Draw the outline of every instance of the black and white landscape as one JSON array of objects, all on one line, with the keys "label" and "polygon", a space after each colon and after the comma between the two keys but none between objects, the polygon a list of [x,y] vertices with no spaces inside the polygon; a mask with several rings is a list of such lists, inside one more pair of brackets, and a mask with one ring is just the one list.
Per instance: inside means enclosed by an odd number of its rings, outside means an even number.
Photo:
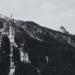
[{"label": "black and white landscape", "polygon": [[75,0],[0,0],[0,75],[75,75]]}]

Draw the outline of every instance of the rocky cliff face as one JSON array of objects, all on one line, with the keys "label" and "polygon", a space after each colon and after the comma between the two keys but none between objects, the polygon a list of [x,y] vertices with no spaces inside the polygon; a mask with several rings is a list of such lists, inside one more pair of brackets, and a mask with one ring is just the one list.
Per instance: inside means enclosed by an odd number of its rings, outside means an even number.
[{"label": "rocky cliff face", "polygon": [[[12,48],[13,48],[13,52],[11,53],[13,53],[12,60],[14,63],[15,68],[14,73],[16,75],[75,75],[75,46],[74,41],[75,43],[75,39],[74,35],[68,35],[64,33],[62,33],[58,31],[54,31],[54,30],[43,27],[42,27],[36,23],[28,21],[24,22],[24,21],[15,20],[11,19],[13,20],[8,20],[4,18],[1,18],[0,21],[0,27],[1,25],[0,29],[1,39],[0,43],[1,41],[0,54],[0,75],[9,75],[10,69],[10,51],[11,49],[10,40],[8,36],[9,36],[9,30],[10,30],[9,26],[11,25],[12,29],[13,27],[14,33],[14,40]],[[12,33],[12,30],[11,31]]]}]

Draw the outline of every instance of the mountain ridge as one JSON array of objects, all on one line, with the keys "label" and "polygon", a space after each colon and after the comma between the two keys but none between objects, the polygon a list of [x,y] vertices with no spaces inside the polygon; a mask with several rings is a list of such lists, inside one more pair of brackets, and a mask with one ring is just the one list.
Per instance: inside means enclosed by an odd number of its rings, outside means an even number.
[{"label": "mountain ridge", "polygon": [[[75,40],[75,36],[73,35],[66,34],[58,31],[55,31],[51,29],[43,27],[39,25],[38,24],[31,21],[20,21],[12,19],[6,20],[4,18],[0,18],[0,21],[3,26],[1,26],[0,31],[1,31],[0,34],[4,35],[0,37],[2,38],[1,44],[0,55],[1,59],[3,56],[3,64],[1,60],[0,65],[3,66],[0,72],[1,75],[6,75],[4,74],[8,75],[7,73],[9,70],[9,62],[10,62],[8,58],[11,58],[9,57],[11,44],[9,41],[10,41],[8,35],[9,37],[9,31],[11,34],[10,33],[11,40],[13,36],[14,38],[14,40],[12,48],[13,48],[13,58],[12,56],[15,66],[16,66],[15,71],[15,75],[63,75],[61,74],[66,75],[72,74],[70,75],[75,75],[75,46],[74,42]],[[23,63],[21,60],[21,50],[25,56],[23,58]],[[29,63],[24,62],[25,60],[26,62],[26,56],[27,58],[27,62]],[[7,66],[6,69],[4,66]],[[11,33],[10,31],[11,29]],[[11,41],[12,43],[12,40]]]}]

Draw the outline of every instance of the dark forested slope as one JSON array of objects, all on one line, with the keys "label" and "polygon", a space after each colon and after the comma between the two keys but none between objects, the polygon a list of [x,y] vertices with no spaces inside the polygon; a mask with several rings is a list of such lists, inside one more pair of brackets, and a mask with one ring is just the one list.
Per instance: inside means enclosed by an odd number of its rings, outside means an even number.
[{"label": "dark forested slope", "polygon": [[[54,31],[54,30],[43,27],[42,27],[39,25],[33,22],[27,21],[26,22],[22,21],[14,20],[12,24],[13,24],[12,27],[14,28],[15,34],[15,42],[18,46],[16,49],[16,47],[12,47],[14,48],[14,56],[13,56],[16,67],[15,74],[18,75],[75,75],[75,49],[74,45],[75,37],[72,35],[67,34],[59,32],[60,31]],[[10,43],[8,38],[6,37],[8,36],[3,36],[2,38],[0,52],[0,75],[4,75],[9,71],[9,67],[8,67],[10,61],[9,60],[9,55],[10,47],[9,43]],[[20,44],[24,44],[23,48],[24,52],[24,53],[28,53],[29,55],[29,59],[31,62],[31,64],[23,63],[20,61],[19,47],[22,45]],[[5,20],[1,19],[0,22],[0,28],[3,28]],[[7,66],[7,67],[8,68],[4,69],[5,67],[3,66]],[[71,43],[72,43],[71,40],[73,41],[73,46]],[[41,72],[36,71],[37,69]],[[70,42],[69,44],[68,42],[69,40]],[[4,39],[6,38],[7,40]],[[2,25],[3,23],[3,27]]]}]

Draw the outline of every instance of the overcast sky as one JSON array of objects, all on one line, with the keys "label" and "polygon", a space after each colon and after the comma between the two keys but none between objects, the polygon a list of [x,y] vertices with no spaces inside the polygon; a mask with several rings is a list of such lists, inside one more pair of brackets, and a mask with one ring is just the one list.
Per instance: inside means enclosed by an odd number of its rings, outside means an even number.
[{"label": "overcast sky", "polygon": [[27,21],[25,20],[33,21],[43,26],[48,27],[52,29],[60,30],[60,26],[62,26],[62,25],[71,33],[75,34],[75,0],[0,0],[0,13],[9,17],[11,12],[13,13],[13,18],[18,19],[24,20]]}]

